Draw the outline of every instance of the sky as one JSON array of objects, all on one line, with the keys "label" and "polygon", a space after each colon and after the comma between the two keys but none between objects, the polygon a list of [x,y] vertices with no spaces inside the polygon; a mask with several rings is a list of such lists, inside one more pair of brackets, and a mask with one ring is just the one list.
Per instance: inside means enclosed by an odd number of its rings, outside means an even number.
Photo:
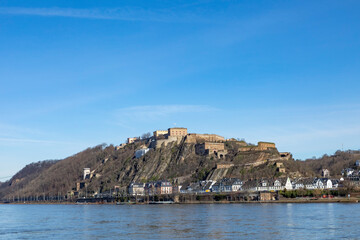
[{"label": "sky", "polygon": [[247,142],[274,141],[279,151],[290,151],[296,160],[331,154],[340,149],[360,149],[360,1],[209,1],[106,1],[80,0],[76,1],[0,0],[0,182],[8,179],[27,164],[41,160],[65,158],[89,147],[104,143],[117,145],[126,141],[127,137],[139,136],[144,133],[175,126],[188,128],[192,133],[214,133],[229,138],[244,138]]}]

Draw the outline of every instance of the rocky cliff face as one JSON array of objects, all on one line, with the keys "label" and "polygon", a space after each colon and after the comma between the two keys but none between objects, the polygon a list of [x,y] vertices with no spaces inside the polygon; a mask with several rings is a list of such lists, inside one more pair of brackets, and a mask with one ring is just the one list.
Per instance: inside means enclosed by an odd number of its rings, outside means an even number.
[{"label": "rocky cliff face", "polygon": [[[77,182],[82,182],[82,170],[86,167],[91,169],[90,179],[85,180],[88,192],[104,192],[117,186],[124,189],[132,182],[139,182],[154,181],[163,179],[169,180],[176,184],[182,184],[193,181],[208,179],[219,179],[225,177],[238,177],[244,179],[257,177],[261,174],[267,177],[271,177],[278,173],[270,161],[281,156],[275,148],[261,151],[239,151],[237,144],[225,143],[227,154],[224,159],[218,159],[214,154],[206,155],[196,155],[194,143],[186,143],[184,139],[178,142],[172,142],[157,148],[152,148],[143,156],[139,158],[134,158],[134,153],[138,148],[154,146],[154,142],[149,141],[135,142],[117,150],[112,146],[106,147],[102,145],[86,150],[63,160],[55,162],[48,167],[42,169],[34,174],[30,174],[22,178],[21,186],[13,181],[2,184],[0,188],[0,197],[10,197],[14,195],[31,196],[44,194],[53,195],[64,195],[76,187]],[[218,163],[232,164],[229,168],[221,170],[216,169]]]}]

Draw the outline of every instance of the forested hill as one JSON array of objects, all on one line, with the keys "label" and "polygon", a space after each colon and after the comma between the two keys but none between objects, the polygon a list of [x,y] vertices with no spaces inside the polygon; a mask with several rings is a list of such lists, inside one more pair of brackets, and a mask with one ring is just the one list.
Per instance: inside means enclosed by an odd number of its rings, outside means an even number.
[{"label": "forested hill", "polygon": [[336,177],[340,177],[342,169],[351,167],[354,168],[355,166],[356,160],[360,160],[360,150],[351,150],[343,151],[337,150],[333,155],[329,155],[325,154],[320,158],[316,158],[308,159],[304,161],[300,160],[295,161],[292,164],[288,165],[289,171],[298,171],[302,174],[308,176],[317,176],[321,174],[322,169],[329,169],[331,176]]},{"label": "forested hill", "polygon": [[[225,143],[227,154],[224,159],[219,159],[213,155],[199,155],[195,153],[195,144],[190,144],[183,141],[170,144],[156,148],[152,146],[153,142],[149,140],[144,140],[127,145],[123,148],[117,150],[113,145],[107,146],[103,144],[83,151],[62,160],[54,161],[46,161],[29,164],[16,174],[8,181],[0,185],[0,198],[4,199],[16,196],[57,195],[61,193],[62,197],[72,191],[76,191],[77,183],[85,183],[88,191],[93,193],[108,191],[116,186],[124,190],[132,182],[144,182],[165,179],[177,184],[184,184],[195,181],[207,179],[218,179],[224,177],[236,177],[245,181],[249,179],[259,178],[316,176],[320,176],[322,168],[326,168],[330,170],[332,176],[339,176],[343,168],[352,167],[360,156],[360,151],[338,151],[332,156],[325,155],[318,159],[309,159],[305,161],[296,161],[291,158],[286,160],[281,158],[281,154],[274,148],[265,150],[239,151],[236,143]],[[134,158],[134,151],[145,147],[150,148],[149,152],[139,158]],[[91,168],[91,175],[89,179],[83,180],[83,168]],[[280,173],[275,165],[279,162],[283,163],[286,173]],[[230,166],[225,169],[219,168],[220,164]]]}]

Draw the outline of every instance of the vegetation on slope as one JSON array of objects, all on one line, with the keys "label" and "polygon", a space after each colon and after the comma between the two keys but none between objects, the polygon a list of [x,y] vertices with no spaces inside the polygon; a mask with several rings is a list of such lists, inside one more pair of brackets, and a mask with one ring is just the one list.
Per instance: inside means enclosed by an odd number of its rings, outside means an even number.
[{"label": "vegetation on slope", "polygon": [[19,172],[10,180],[0,185],[0,199],[14,196],[59,195],[63,196],[70,191],[76,189],[77,182],[83,182],[83,168],[88,167],[92,170],[91,178],[86,181],[86,190],[94,193],[105,192],[117,186],[124,190],[132,182],[143,182],[160,180],[164,179],[169,180],[176,184],[184,184],[194,181],[203,180],[215,173],[217,163],[227,163],[235,165],[229,169],[219,172],[220,177],[237,177],[243,180],[287,176],[295,173],[299,176],[320,176],[322,168],[328,168],[333,176],[338,176],[343,168],[353,166],[360,155],[358,151],[337,152],[332,156],[325,155],[319,159],[309,159],[305,161],[293,160],[282,161],[286,169],[286,173],[279,173],[275,165],[280,155],[276,149],[271,149],[264,151],[239,152],[236,144],[226,144],[227,155],[225,159],[218,159],[215,155],[203,156],[195,154],[195,145],[182,142],[180,144],[174,143],[156,149],[152,149],[146,154],[138,159],[134,158],[134,151],[142,147],[148,147],[153,144],[148,138],[139,142],[126,145],[123,149],[115,150],[114,146],[99,145],[85,150],[63,160],[57,161],[47,161],[30,164]]}]

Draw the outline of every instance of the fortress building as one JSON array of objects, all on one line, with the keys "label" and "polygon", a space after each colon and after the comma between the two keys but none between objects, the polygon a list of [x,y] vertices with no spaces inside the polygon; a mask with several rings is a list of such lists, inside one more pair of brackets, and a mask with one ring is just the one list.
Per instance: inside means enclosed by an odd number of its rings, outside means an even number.
[{"label": "fortress building", "polygon": [[156,138],[160,136],[166,136],[168,134],[168,130],[157,130],[153,132],[153,136]]},{"label": "fortress building", "polygon": [[187,135],[187,128],[169,128],[168,131],[168,136],[171,137],[182,137]]},{"label": "fortress building", "polygon": [[207,155],[214,154],[219,157],[217,158],[222,158],[226,156],[227,151],[225,150],[224,143],[206,142],[199,144],[196,145],[196,149],[195,150],[197,154],[202,155]]},{"label": "fortress building", "polygon": [[276,148],[275,145],[275,143],[265,142],[258,142],[258,150],[268,150],[268,148]]},{"label": "fortress building", "polygon": [[188,134],[186,139],[186,143],[196,143],[213,142],[220,142],[220,143],[225,141],[225,138],[221,136],[214,134],[201,134],[191,133],[189,134]]},{"label": "fortress building", "polygon": [[139,140],[141,139],[138,137],[130,137],[132,138],[127,138],[127,143],[130,144]]}]

